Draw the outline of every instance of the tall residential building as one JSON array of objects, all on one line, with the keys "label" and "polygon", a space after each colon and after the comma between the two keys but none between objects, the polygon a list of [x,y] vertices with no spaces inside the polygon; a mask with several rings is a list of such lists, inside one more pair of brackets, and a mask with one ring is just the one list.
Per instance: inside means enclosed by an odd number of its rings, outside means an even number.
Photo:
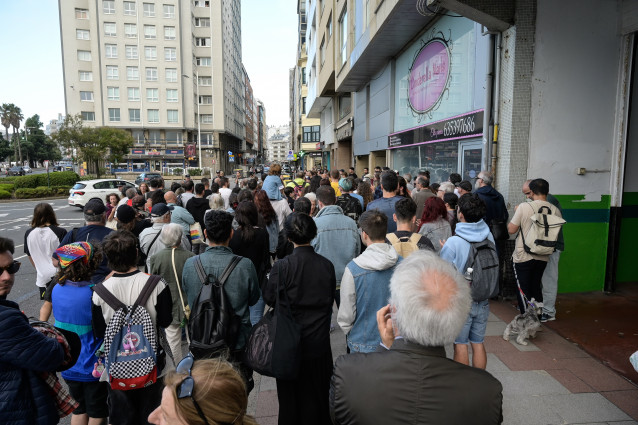
[{"label": "tall residential building", "polygon": [[[130,131],[137,143],[124,163],[114,165],[115,170],[125,171],[162,170],[202,166],[229,170],[236,166],[228,161],[245,149],[245,97],[241,52],[240,0],[184,1],[58,0],[64,74],[66,114],[81,114],[86,125],[115,127]],[[198,147],[198,133],[202,144]]]},{"label": "tall residential building", "polygon": [[278,163],[289,162],[293,162],[288,159],[288,155],[291,150],[290,135],[290,128],[287,124],[282,126],[274,126],[268,127],[268,145],[269,161]]},{"label": "tall residential building", "polygon": [[255,125],[255,101],[253,95],[253,91],[248,74],[244,68],[242,68],[245,82],[244,86],[245,92],[245,116],[246,152],[244,155],[246,162],[251,164],[254,163],[258,146],[256,142]]},{"label": "tall residential building", "polygon": [[257,134],[258,147],[257,160],[258,164],[263,163],[267,158],[267,148],[266,144],[268,136],[267,133],[266,114],[266,110],[264,105],[262,101],[256,98],[257,120],[258,125]]}]

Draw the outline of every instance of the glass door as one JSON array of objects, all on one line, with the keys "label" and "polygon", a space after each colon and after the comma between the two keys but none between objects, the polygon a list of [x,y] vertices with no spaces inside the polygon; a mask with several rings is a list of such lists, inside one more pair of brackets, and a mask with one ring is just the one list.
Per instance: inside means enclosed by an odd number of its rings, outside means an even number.
[{"label": "glass door", "polygon": [[471,139],[473,140],[463,141],[459,143],[459,153],[458,157],[459,159],[458,170],[463,180],[467,180],[471,182],[473,187],[474,187],[478,175],[481,170],[482,148],[482,143],[481,139]]}]

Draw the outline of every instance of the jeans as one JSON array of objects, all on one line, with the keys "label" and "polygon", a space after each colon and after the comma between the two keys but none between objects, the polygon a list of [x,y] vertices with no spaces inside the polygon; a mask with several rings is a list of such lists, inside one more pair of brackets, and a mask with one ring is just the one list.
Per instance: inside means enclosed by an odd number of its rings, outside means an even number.
[{"label": "jeans", "polygon": [[174,364],[176,365],[183,359],[183,354],[181,345],[182,341],[182,329],[179,325],[171,324],[165,329],[167,342],[168,342],[173,358]]},{"label": "jeans", "polygon": [[558,283],[558,268],[561,251],[557,250],[550,255],[548,262],[542,277],[543,310],[543,313],[553,317],[556,315],[555,305]]},{"label": "jeans", "polygon": [[250,321],[252,326],[256,325],[263,316],[265,307],[265,303],[262,295],[260,295],[259,299],[255,305],[249,307],[250,317]]},{"label": "jeans", "polygon": [[194,243],[191,247],[191,252],[195,254],[196,255],[198,255],[204,252],[208,246],[208,245],[204,243],[200,244]]},{"label": "jeans", "polygon": [[490,310],[489,307],[489,300],[484,300],[479,302],[472,301],[472,304],[470,313],[463,328],[458,336],[456,337],[455,344],[469,344],[467,343],[479,344],[483,344]]},{"label": "jeans", "polygon": [[[514,271],[517,282],[529,302],[533,297],[538,302],[543,302],[542,279],[543,273],[548,262],[534,259],[520,263],[514,263]],[[519,311],[522,313],[526,312],[527,305],[519,291],[518,296]]]}]

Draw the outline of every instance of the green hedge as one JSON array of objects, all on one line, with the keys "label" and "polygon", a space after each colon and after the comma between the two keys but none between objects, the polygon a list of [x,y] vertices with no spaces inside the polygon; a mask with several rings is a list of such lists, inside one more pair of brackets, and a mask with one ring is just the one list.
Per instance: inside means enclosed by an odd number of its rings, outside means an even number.
[{"label": "green hedge", "polygon": [[[35,188],[48,185],[47,180],[47,173],[40,174],[18,177],[15,180],[15,189],[31,188]],[[73,186],[80,178],[74,171],[66,171],[64,172],[49,173],[50,183],[51,186]]]},{"label": "green hedge", "polygon": [[10,199],[11,197],[11,193],[5,190],[0,189],[0,199]]},{"label": "green hedge", "polygon": [[0,182],[0,190],[3,190],[9,192],[13,192],[14,188],[14,184]]},{"label": "green hedge", "polygon": [[51,188],[44,186],[40,186],[35,188],[20,188],[15,190],[15,197],[18,199],[26,199],[44,197],[52,196],[67,195],[71,186],[52,186]]}]

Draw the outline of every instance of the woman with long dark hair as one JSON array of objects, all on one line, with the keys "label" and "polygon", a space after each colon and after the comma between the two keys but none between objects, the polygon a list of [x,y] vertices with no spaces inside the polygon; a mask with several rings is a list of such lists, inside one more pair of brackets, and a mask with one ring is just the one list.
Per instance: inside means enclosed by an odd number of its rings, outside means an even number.
[{"label": "woman with long dark hair", "polygon": [[279,227],[277,215],[271,204],[267,194],[264,190],[258,190],[254,192],[254,202],[257,208],[258,212],[262,219],[269,236],[269,251],[271,255],[275,254],[277,246],[279,231]]},{"label": "woman with long dark hair", "polygon": [[407,183],[404,177],[400,176],[398,176],[398,190],[397,195],[402,197],[411,198],[411,195],[409,189],[408,191]]},{"label": "woman with long dark hair", "polygon": [[306,194],[307,193],[309,192],[316,193],[316,191],[319,187],[322,179],[319,175],[315,175],[310,179],[310,183],[306,190]]},{"label": "woman with long dark hair", "polygon": [[374,200],[374,194],[371,186],[369,182],[364,180],[365,181],[361,181],[357,187],[357,194],[363,197],[364,203],[364,210],[366,209],[368,204]]},{"label": "woman with long dark hair", "polygon": [[[24,250],[30,261],[36,270],[36,285],[39,289],[40,299],[43,300],[47,285],[56,274],[57,270],[53,265],[51,259],[54,252],[68,231],[59,227],[55,213],[52,207],[49,203],[39,203],[34,207],[33,216],[31,223],[31,228],[25,233],[24,240]],[[40,312],[40,320],[47,321],[51,313],[51,304],[46,302],[42,306]]]},{"label": "woman with long dark hair", "polygon": [[301,337],[298,354],[300,359],[297,380],[277,380],[277,392],[279,403],[279,425],[288,424],[321,425],[330,423],[329,410],[329,389],[333,366],[330,342],[330,321],[336,285],[334,267],[330,261],[315,252],[310,243],[317,233],[317,227],[314,221],[309,215],[302,213],[294,213],[287,217],[285,224],[285,233],[294,246],[293,253],[278,261],[274,264],[263,292],[264,299],[270,305],[274,305],[279,297],[281,311],[290,311],[296,323],[301,325]]},{"label": "woman with long dark hair", "polygon": [[428,238],[434,247],[437,254],[441,249],[441,242],[445,242],[452,234],[450,223],[448,221],[448,214],[443,200],[437,197],[430,197],[425,202],[418,233]]}]

